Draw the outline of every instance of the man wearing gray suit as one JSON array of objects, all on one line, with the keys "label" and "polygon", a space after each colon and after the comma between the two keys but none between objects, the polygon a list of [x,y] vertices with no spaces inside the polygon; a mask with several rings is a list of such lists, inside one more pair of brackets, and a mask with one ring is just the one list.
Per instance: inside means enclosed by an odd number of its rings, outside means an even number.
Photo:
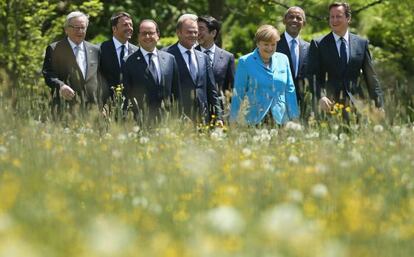
[{"label": "man wearing gray suit", "polygon": [[309,43],[300,38],[300,31],[306,24],[306,18],[305,13],[302,8],[295,6],[289,8],[285,13],[283,21],[286,30],[281,36],[281,38],[277,45],[277,49],[276,51],[287,55],[289,59],[291,72],[294,79],[296,94],[302,117],[306,112],[306,106],[304,101],[305,87],[306,70],[308,63]]},{"label": "man wearing gray suit", "polygon": [[89,22],[87,15],[78,11],[70,13],[66,18],[64,27],[67,37],[59,41],[53,43],[47,47],[42,70],[46,83],[51,89],[53,98],[52,103],[52,114],[60,114],[61,104],[61,97],[71,106],[78,103],[82,107],[86,107],[92,104],[101,103],[101,87],[99,71],[99,47],[84,40]]},{"label": "man wearing gray suit", "polygon": [[218,95],[218,90],[214,80],[214,76],[210,64],[209,57],[205,54],[195,49],[195,44],[198,37],[198,33],[197,16],[192,14],[183,14],[178,20],[176,28],[176,33],[179,40],[176,44],[170,46],[164,49],[175,56],[179,70],[179,74],[182,96],[182,102],[184,114],[194,122],[199,123],[209,123],[213,114],[217,119],[217,125],[223,125],[222,118],[222,111],[220,101]]},{"label": "man wearing gray suit", "polygon": [[234,62],[234,55],[222,49],[215,44],[220,31],[220,24],[213,16],[198,16],[198,28],[199,32],[198,39],[199,44],[196,49],[208,55],[211,66],[212,66],[215,82],[218,87],[218,93],[221,100],[221,106],[223,110],[227,110],[229,108],[228,99],[230,99],[232,88],[233,90],[235,65]]},{"label": "man wearing gray suit", "polygon": [[368,40],[362,38],[349,32],[348,27],[351,20],[351,12],[349,4],[336,2],[329,5],[329,24],[332,30],[329,34],[321,38],[312,40],[309,55],[309,77],[315,82],[314,87],[317,99],[319,99],[319,106],[324,111],[329,112],[335,103],[345,104],[345,106],[356,105],[357,101],[356,95],[362,98],[364,97],[362,89],[358,82],[362,71],[369,95],[381,112],[383,111],[383,92],[381,88],[375,71],[374,70],[370,53],[368,47]]},{"label": "man wearing gray suit", "polygon": [[140,22],[138,33],[139,49],[128,57],[123,67],[123,82],[127,98],[131,101],[133,107],[134,117],[139,124],[152,124],[162,119],[164,113],[167,111],[171,112],[178,111],[181,100],[181,96],[177,65],[174,56],[166,52],[158,50],[156,46],[159,39],[160,33],[157,23],[153,20],[146,19]]}]

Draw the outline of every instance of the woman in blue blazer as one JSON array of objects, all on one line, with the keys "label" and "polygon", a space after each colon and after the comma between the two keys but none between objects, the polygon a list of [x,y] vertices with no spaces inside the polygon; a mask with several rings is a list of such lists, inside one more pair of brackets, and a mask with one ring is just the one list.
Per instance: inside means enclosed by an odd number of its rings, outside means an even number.
[{"label": "woman in blue blazer", "polygon": [[[238,117],[240,112],[245,112],[244,119],[249,125],[256,125],[261,123],[269,118],[273,118],[274,122],[278,124],[283,124],[290,120],[299,118],[299,110],[296,96],[294,82],[291,73],[288,57],[281,53],[276,52],[277,43],[280,39],[277,29],[270,25],[262,25],[258,29],[255,35],[255,40],[257,47],[254,51],[244,56],[240,57],[236,71],[234,89],[231,106],[230,117],[230,122],[239,122],[243,120]],[[244,99],[247,96],[248,101],[245,108],[240,109]]]}]

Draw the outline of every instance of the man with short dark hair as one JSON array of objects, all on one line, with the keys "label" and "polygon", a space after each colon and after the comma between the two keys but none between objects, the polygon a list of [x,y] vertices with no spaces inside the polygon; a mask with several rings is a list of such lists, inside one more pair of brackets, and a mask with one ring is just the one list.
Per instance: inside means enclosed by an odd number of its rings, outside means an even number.
[{"label": "man with short dark hair", "polygon": [[179,40],[176,44],[170,46],[164,49],[175,56],[178,65],[184,114],[194,122],[199,123],[209,123],[212,115],[215,115],[218,121],[218,125],[222,125],[222,110],[215,83],[213,74],[208,56],[194,48],[198,37],[198,33],[197,16],[193,14],[183,14],[178,20],[176,28],[176,33]]},{"label": "man with short dark hair", "polygon": [[336,2],[329,5],[329,24],[332,30],[329,34],[320,38],[312,40],[309,55],[309,77],[317,83],[313,86],[316,90],[316,96],[319,101],[319,106],[323,111],[328,112],[332,109],[335,103],[343,104],[345,106],[351,105],[355,106],[358,100],[356,96],[364,97],[361,85],[358,83],[361,71],[365,80],[369,95],[381,112],[383,111],[383,92],[381,88],[376,74],[374,70],[367,40],[349,32],[349,24],[351,20],[351,9],[347,3],[342,3]]},{"label": "man with short dark hair", "polygon": [[134,52],[139,48],[129,42],[133,33],[133,24],[131,16],[125,12],[118,12],[113,15],[110,20],[112,34],[112,38],[106,41],[101,44],[101,56],[100,67],[102,75],[105,80],[105,85],[103,94],[104,102],[107,102],[108,98],[113,97],[114,91],[113,93],[114,88],[121,84],[122,79],[121,74],[121,67],[124,62],[125,57],[126,57]]},{"label": "man with short dark hair", "polygon": [[46,83],[51,89],[53,99],[52,102],[52,115],[60,114],[63,100],[71,106],[79,104],[82,109],[92,104],[101,104],[101,83],[98,66],[99,66],[99,47],[84,40],[89,22],[88,16],[80,11],[70,12],[66,18],[64,29],[66,34],[65,38],[49,45],[46,49],[42,72],[45,79]]},{"label": "man with short dark hair", "polygon": [[277,52],[280,52],[288,56],[290,64],[290,68],[294,81],[297,98],[300,109],[301,115],[303,118],[306,113],[306,106],[304,102],[305,86],[306,70],[308,62],[309,43],[300,38],[300,31],[306,24],[306,18],[304,10],[299,7],[295,6],[289,8],[286,12],[284,16],[283,22],[285,26],[285,32],[281,34],[281,38],[277,45]]},{"label": "man with short dark hair", "polygon": [[158,50],[156,46],[159,39],[160,33],[157,23],[153,20],[147,19],[140,22],[138,32],[139,49],[134,53],[128,57],[123,68],[123,81],[127,98],[131,101],[133,107],[134,119],[140,124],[146,124],[150,125],[155,123],[163,118],[165,111],[174,114],[175,108],[179,109],[181,102],[180,87],[178,73],[178,68],[174,56],[169,53]]},{"label": "man with short dark hair", "polygon": [[213,16],[200,16],[198,19],[198,31],[199,29],[198,40],[199,45],[195,48],[208,55],[210,63],[212,67],[215,81],[218,88],[218,93],[221,99],[221,106],[223,110],[227,110],[229,107],[226,97],[230,97],[234,82],[234,71],[235,73],[234,55],[222,49],[215,44],[220,31],[220,24]]}]

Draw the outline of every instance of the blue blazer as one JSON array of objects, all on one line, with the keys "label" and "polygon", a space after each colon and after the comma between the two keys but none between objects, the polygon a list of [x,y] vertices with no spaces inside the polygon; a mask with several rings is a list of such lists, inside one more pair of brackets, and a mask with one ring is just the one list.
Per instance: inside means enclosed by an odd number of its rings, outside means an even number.
[{"label": "blue blazer", "polygon": [[246,122],[251,125],[259,124],[264,118],[268,111],[271,111],[273,117],[277,124],[282,124],[293,118],[299,118],[299,110],[296,97],[295,86],[291,74],[289,61],[287,56],[283,54],[275,52],[272,56],[271,66],[270,69],[265,66],[260,56],[257,47],[253,52],[240,58],[238,64],[235,77],[235,88],[232,99],[230,117],[230,121],[233,122],[237,120],[240,110],[241,104],[246,95],[248,100],[247,111],[245,118]]},{"label": "blue blazer", "polygon": [[193,120],[197,120],[201,116],[202,121],[207,122],[210,120],[210,115],[215,114],[221,121],[222,117],[222,111],[214,78],[213,72],[209,63],[207,55],[195,49],[196,58],[198,65],[197,81],[194,83],[180,51],[178,47],[178,43],[173,45],[163,49],[163,50],[173,54],[178,66],[179,75],[181,90],[181,97],[184,113]]},{"label": "blue blazer", "polygon": [[[178,71],[178,67],[174,57],[170,54],[164,51],[158,50],[158,58],[161,74],[160,83],[156,82],[148,67],[147,63],[140,49],[138,49],[126,59],[125,63],[123,66],[123,83],[126,96],[131,102],[133,107],[134,118],[143,120],[152,121],[159,117],[163,104],[165,109],[170,110],[174,102],[180,105],[181,101],[181,95]],[[144,115],[144,117],[140,117],[140,115]]]},{"label": "blue blazer", "polygon": [[347,64],[345,74],[341,74],[339,68],[340,58],[337,49],[333,33],[331,32],[325,36],[311,41],[309,56],[309,78],[316,78],[311,80],[312,87],[316,90],[316,96],[318,99],[325,96],[336,101],[340,100],[341,91],[345,93],[345,97],[351,97],[355,94],[361,98],[365,98],[360,82],[361,70],[367,87],[370,98],[375,101],[377,107],[383,107],[383,92],[379,82],[378,77],[374,69],[370,52],[368,46],[368,40],[362,38],[352,33],[349,33],[349,49],[350,53],[349,60]]}]

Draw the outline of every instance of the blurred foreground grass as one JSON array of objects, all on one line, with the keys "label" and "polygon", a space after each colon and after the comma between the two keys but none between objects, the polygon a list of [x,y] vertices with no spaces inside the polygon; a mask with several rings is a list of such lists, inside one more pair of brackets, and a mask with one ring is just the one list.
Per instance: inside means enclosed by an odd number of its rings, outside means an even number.
[{"label": "blurred foreground grass", "polygon": [[412,124],[393,125],[367,125],[354,126],[351,133],[346,134],[320,127],[301,129],[290,128],[276,129],[230,128],[226,134],[219,130],[209,134],[199,134],[192,128],[176,123],[165,124],[159,128],[142,131],[130,124],[120,125],[112,124],[107,132],[101,133],[89,122],[74,122],[66,126],[51,122],[40,122],[32,118],[24,119],[3,108],[0,112],[0,257],[97,256],[152,256],[156,257],[191,256],[283,256],[360,257],[411,256],[414,252],[414,129]]}]

